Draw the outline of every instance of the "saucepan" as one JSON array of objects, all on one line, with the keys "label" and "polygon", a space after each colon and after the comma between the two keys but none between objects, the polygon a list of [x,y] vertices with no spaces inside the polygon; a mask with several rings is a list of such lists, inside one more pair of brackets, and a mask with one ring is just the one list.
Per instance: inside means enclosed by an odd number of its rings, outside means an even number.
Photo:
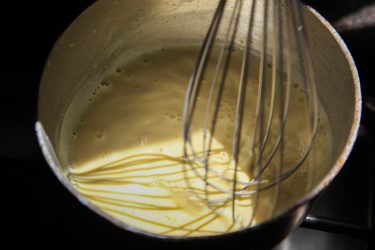
[{"label": "saucepan", "polygon": [[78,92],[85,88],[99,76],[106,72],[118,57],[139,53],[146,45],[175,43],[181,41],[202,41],[208,28],[218,1],[206,0],[99,0],[82,13],[67,29],[54,46],[46,64],[40,86],[38,105],[38,120],[36,127],[38,138],[45,157],[51,168],[61,183],[82,203],[90,209],[119,227],[145,236],[176,241],[208,241],[213,240],[246,238],[250,245],[265,247],[274,245],[285,237],[303,221],[313,201],[329,184],[341,169],[351,150],[355,140],[360,121],[361,105],[360,82],[354,62],[345,44],[333,27],[318,13],[308,6],[304,11],[313,57],[318,93],[321,103],[326,111],[332,129],[333,145],[332,154],[326,168],[321,170],[321,176],[314,187],[300,199],[283,212],[274,218],[256,226],[228,234],[199,237],[178,237],[157,235],[139,230],[105,213],[81,195],[69,181],[67,177],[65,153],[60,144],[62,123],[69,106]]}]

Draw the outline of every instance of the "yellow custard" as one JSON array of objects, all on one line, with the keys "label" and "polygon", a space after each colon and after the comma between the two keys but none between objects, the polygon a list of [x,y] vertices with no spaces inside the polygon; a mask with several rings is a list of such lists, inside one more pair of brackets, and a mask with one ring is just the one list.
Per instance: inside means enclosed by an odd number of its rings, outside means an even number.
[{"label": "yellow custard", "polygon": [[[319,116],[319,127],[314,148],[314,164],[312,168],[310,158],[290,177],[281,184],[278,197],[273,187],[259,195],[259,203],[255,210],[255,196],[237,197],[235,203],[235,220],[233,220],[231,199],[217,204],[208,205],[205,201],[196,198],[205,196],[205,183],[196,174],[204,175],[204,168],[197,166],[195,171],[184,163],[182,132],[182,113],[186,88],[200,48],[196,46],[178,46],[151,51],[127,60],[99,81],[89,98],[80,100],[80,105],[75,105],[69,108],[79,111],[68,113],[65,119],[73,122],[73,127],[63,124],[61,142],[69,167],[69,178],[79,192],[99,208],[114,217],[136,228],[156,234],[197,236],[223,233],[238,230],[249,225],[250,220],[255,225],[267,219],[274,213],[279,213],[301,197],[318,181],[322,171],[318,170],[327,162],[331,149],[331,132],[324,110],[320,107]],[[222,176],[229,178],[233,177],[233,166],[232,147],[235,111],[243,52],[235,49],[232,56],[218,116],[217,127],[213,136],[210,160],[210,165]],[[292,82],[285,145],[284,169],[288,169],[300,159],[306,149],[310,131],[307,125],[305,98],[298,83]],[[247,124],[243,127],[238,177],[239,182],[246,183],[254,176],[249,166],[254,162],[254,155],[248,150],[251,143],[259,75],[254,66],[250,76],[244,119]],[[202,125],[204,120],[205,106],[211,80],[215,70],[215,64],[208,64],[199,97],[193,127],[193,141],[198,153],[202,153]],[[233,185],[209,171],[208,180],[221,189],[230,191]],[[277,173],[278,157],[271,162],[269,170],[265,171],[263,180],[267,181]],[[207,190],[209,199],[220,199],[228,195],[208,186]],[[217,60],[219,51],[215,49],[212,54],[212,61]],[[267,71],[269,82],[271,78],[272,70],[270,66]],[[277,135],[270,133],[270,142],[274,142]],[[252,56],[252,63],[259,65],[257,58]],[[271,148],[265,148],[266,155],[270,152]],[[273,208],[277,197],[277,207]],[[278,126],[276,120],[272,126]],[[187,179],[191,186],[187,187]]]}]

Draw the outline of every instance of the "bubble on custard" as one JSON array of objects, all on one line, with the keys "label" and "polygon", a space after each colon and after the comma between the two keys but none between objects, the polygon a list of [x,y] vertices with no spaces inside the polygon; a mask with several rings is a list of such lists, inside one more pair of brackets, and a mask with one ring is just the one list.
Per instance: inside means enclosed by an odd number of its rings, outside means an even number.
[{"label": "bubble on custard", "polygon": [[171,120],[180,121],[182,120],[182,115],[180,113],[173,111],[166,111],[165,113],[164,111],[164,116]]},{"label": "bubble on custard", "polygon": [[73,129],[71,138],[74,139],[76,138],[78,133],[76,132],[78,131],[74,130]]},{"label": "bubble on custard", "polygon": [[100,129],[96,131],[95,136],[96,140],[100,141],[104,139],[105,133],[104,135],[104,130],[102,129]]},{"label": "bubble on custard", "polygon": [[104,151],[101,155],[102,158],[107,158],[109,154],[106,150],[105,153]]},{"label": "bubble on custard", "polygon": [[74,140],[76,140],[76,139],[78,135],[79,134],[75,131],[77,130],[73,130],[71,135],[68,141],[70,146],[73,146]]},{"label": "bubble on custard", "polygon": [[150,59],[146,56],[142,57],[142,62],[145,64],[149,64],[150,63]]},{"label": "bubble on custard", "polygon": [[101,81],[101,86],[104,87],[108,87],[112,84],[111,83],[108,79],[105,79]]}]

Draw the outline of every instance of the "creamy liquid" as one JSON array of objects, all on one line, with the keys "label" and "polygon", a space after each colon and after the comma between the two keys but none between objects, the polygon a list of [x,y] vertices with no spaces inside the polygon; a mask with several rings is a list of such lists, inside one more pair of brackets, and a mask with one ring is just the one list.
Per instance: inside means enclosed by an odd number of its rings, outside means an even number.
[{"label": "creamy liquid", "polygon": [[[322,107],[319,114],[319,127],[314,148],[314,166],[310,165],[310,158],[290,177],[281,184],[278,197],[275,187],[259,194],[259,204],[255,212],[255,195],[237,197],[235,203],[235,222],[232,217],[232,199],[208,207],[207,202],[197,199],[197,195],[205,198],[205,182],[198,177],[191,167],[183,164],[182,113],[186,88],[200,48],[192,46],[165,48],[146,53],[125,62],[100,82],[87,100],[81,100],[81,105],[70,108],[79,111],[79,115],[73,117],[68,113],[66,120],[74,121],[73,130],[64,123],[62,141],[61,145],[66,153],[70,179],[78,191],[99,208],[114,217],[136,228],[149,232],[168,235],[202,235],[217,234],[238,230],[249,225],[250,221],[255,225],[282,211],[305,194],[318,181],[323,171],[316,166],[323,168],[329,160],[331,145],[331,134],[327,118]],[[236,49],[233,53],[218,114],[217,126],[213,137],[210,160],[210,167],[225,178],[233,178],[233,167],[232,146],[234,126],[235,109],[243,52]],[[292,82],[285,144],[284,171],[290,168],[301,158],[307,146],[309,131],[306,112],[305,96],[298,83]],[[247,95],[239,163],[238,182],[248,182],[254,175],[253,165],[257,154],[249,150],[253,137],[255,110],[259,73],[254,69],[250,74],[250,79]],[[215,68],[215,63],[207,67],[198,99],[193,126],[193,143],[198,153],[202,152],[202,132],[206,104],[209,88]],[[234,184],[218,177],[211,170],[207,179],[221,189],[230,191]],[[277,155],[264,174],[262,179],[265,183],[277,174],[279,168]],[[275,117],[269,139],[269,145],[275,145],[279,113],[275,110]],[[218,191],[211,187],[207,187],[208,198],[212,200],[227,197],[227,194]],[[202,166],[194,166],[198,174],[205,175]],[[214,50],[211,58],[214,63],[218,57],[218,51]],[[268,67],[266,74],[270,83],[272,68]],[[269,155],[273,146],[266,146],[264,155]],[[259,62],[255,57],[251,57],[256,69]],[[191,186],[187,187],[186,178]],[[244,187],[238,183],[237,188]],[[278,205],[273,209],[275,201]]]}]

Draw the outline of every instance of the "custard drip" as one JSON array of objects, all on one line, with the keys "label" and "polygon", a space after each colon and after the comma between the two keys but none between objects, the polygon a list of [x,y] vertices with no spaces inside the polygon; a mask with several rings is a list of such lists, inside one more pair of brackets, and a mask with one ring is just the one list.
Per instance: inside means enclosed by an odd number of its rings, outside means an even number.
[{"label": "custard drip", "polygon": [[[235,206],[235,224],[232,218],[232,199],[209,206],[196,196],[205,197],[205,183],[197,175],[204,176],[204,169],[199,164],[195,167],[196,173],[188,164],[184,164],[182,132],[182,112],[186,88],[200,47],[192,46],[161,48],[162,49],[140,55],[120,65],[98,83],[89,98],[69,108],[79,110],[79,116],[73,117],[67,114],[65,120],[74,121],[73,131],[64,121],[62,132],[61,147],[65,148],[70,180],[81,194],[105,212],[131,226],[149,232],[167,235],[202,235],[219,234],[240,229],[247,226],[253,217],[253,225],[270,218],[272,212],[279,213],[301,197],[319,180],[320,172],[319,168],[329,161],[331,146],[331,132],[324,110],[320,107],[319,126],[316,142],[314,146],[314,166],[312,170],[309,159],[289,178],[282,183],[275,211],[272,210],[276,200],[274,187],[259,194],[259,205],[254,212],[255,196],[236,197]],[[229,179],[233,177],[233,166],[232,147],[237,93],[243,52],[236,49],[233,53],[224,88],[223,97],[219,107],[217,124],[215,133],[208,135],[213,137],[210,155],[210,166],[215,172],[209,171],[208,180],[220,189],[231,191],[233,184],[214,174],[216,173]],[[285,145],[284,170],[296,163],[306,149],[310,131],[307,123],[305,107],[305,96],[299,84],[292,82]],[[242,131],[238,178],[239,183],[247,183],[254,174],[252,167],[257,153],[249,150],[253,137],[254,117],[259,73],[254,69],[250,74],[244,120],[246,124]],[[200,157],[203,151],[203,126],[205,107],[210,84],[215,68],[213,63],[207,67],[198,99],[193,128],[193,143]],[[274,159],[262,178],[265,182],[277,174],[278,160]],[[225,198],[229,195],[211,187],[207,187],[208,198],[213,200]],[[212,54],[213,62],[218,59],[218,51],[214,50]],[[270,134],[270,144],[274,143],[277,134]],[[253,64],[259,64],[257,57],[252,57]],[[269,66],[267,73],[269,80],[272,72]],[[266,147],[265,154],[272,149]],[[277,126],[276,118],[272,125]],[[239,189],[245,185],[237,184]],[[188,189],[186,179],[190,185]]]}]

